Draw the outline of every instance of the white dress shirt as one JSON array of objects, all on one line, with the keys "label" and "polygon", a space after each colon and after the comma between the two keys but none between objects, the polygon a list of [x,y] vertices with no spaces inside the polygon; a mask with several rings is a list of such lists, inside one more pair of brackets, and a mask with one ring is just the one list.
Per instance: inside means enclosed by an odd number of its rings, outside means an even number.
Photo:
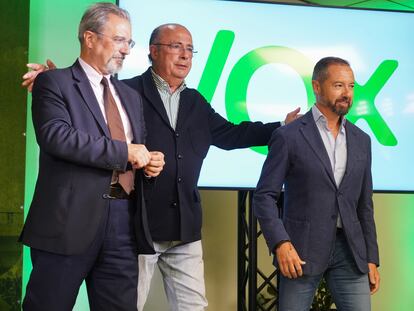
[{"label": "white dress shirt", "polygon": [[[103,91],[103,86],[101,83],[101,81],[104,76],[98,73],[95,69],[80,58],[78,58],[80,64],[87,76],[96,98],[104,118],[105,122],[107,123],[105,110],[104,106]],[[110,79],[110,75],[106,75],[105,78],[107,78],[109,84],[110,90],[115,101],[120,114],[124,129],[126,140],[127,143],[131,143],[133,139],[133,135],[130,121],[126,112],[122,104],[119,96]]]}]

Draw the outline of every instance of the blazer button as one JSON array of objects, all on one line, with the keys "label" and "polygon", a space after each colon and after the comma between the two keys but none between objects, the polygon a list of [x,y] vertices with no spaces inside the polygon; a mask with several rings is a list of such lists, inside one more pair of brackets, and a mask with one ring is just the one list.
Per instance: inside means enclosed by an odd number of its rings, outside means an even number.
[{"label": "blazer button", "polygon": [[180,154],[178,154],[177,157],[178,159],[182,159],[184,157]]},{"label": "blazer button", "polygon": [[171,205],[171,207],[176,208],[178,206],[177,202],[173,202]]},{"label": "blazer button", "polygon": [[182,178],[180,176],[178,179],[178,183],[181,183],[182,182]]},{"label": "blazer button", "polygon": [[175,133],[175,136],[178,137],[181,135],[179,133]]}]

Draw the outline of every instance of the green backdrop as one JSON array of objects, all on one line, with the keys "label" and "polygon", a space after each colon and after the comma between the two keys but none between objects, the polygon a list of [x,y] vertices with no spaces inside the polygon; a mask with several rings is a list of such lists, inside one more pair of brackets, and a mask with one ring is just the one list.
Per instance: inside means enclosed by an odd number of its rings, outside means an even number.
[{"label": "green backdrop", "polygon": [[0,1],[0,24],[2,25],[0,35],[0,134],[0,165],[1,169],[0,182],[0,311],[20,310],[21,276],[21,260],[22,246],[17,241],[23,221],[23,203],[25,144],[25,135],[26,91],[20,87],[21,79],[21,74],[24,70],[27,57],[29,2],[24,0]]},{"label": "green backdrop", "polygon": [[[414,310],[414,300],[411,282],[412,275],[411,264],[414,260],[414,194],[375,194],[374,199],[376,206],[376,217],[380,247],[382,284],[380,292],[373,297],[373,310],[399,310],[404,311]],[[16,213],[20,213],[23,173],[22,157],[23,151],[23,140],[21,135],[23,130],[24,120],[16,115],[24,113],[23,107],[14,111],[14,105],[22,104],[24,96],[21,90],[14,94],[12,99],[5,97],[7,85],[15,86],[20,84],[20,76],[25,70],[23,64],[27,56],[16,57],[16,53],[20,54],[25,53],[22,49],[5,40],[5,34],[13,33],[13,27],[8,28],[2,27],[2,64],[9,63],[7,73],[2,65],[2,82],[7,80],[9,84],[1,84],[1,120],[0,124],[2,133],[9,133],[6,128],[8,123],[14,128],[13,135],[6,139],[3,134],[1,140],[2,146],[0,159],[2,166],[2,189],[12,189],[8,192],[0,191],[1,202],[7,202],[8,210]],[[89,0],[32,0],[30,4],[29,47],[28,59],[32,62],[45,62],[46,57],[52,58],[60,67],[70,65],[79,54],[79,44],[77,40],[77,28],[81,15],[89,4],[94,2]],[[38,169],[37,159],[38,155],[38,149],[35,140],[31,120],[30,109],[27,109],[26,167],[24,201],[24,208],[26,213],[31,201]],[[7,10],[0,10],[3,26],[12,16],[14,25],[18,22],[23,28],[27,21],[25,15],[21,12],[24,7],[28,8],[28,1],[15,0],[9,2],[9,7],[21,5],[18,10],[22,16],[10,15]],[[31,268],[30,259],[28,249],[24,247],[23,274],[23,294]],[[75,310],[87,310],[87,300],[83,286]],[[20,176],[15,183],[9,184],[12,176]],[[14,63],[16,58],[20,58],[20,64]],[[29,108],[31,99],[29,95],[27,100]],[[9,165],[11,157],[14,161],[13,165]],[[6,310],[2,306],[0,300],[0,310]],[[24,35],[18,38],[24,42]],[[3,46],[11,47],[7,51]],[[383,1],[379,1],[384,5],[388,5]],[[329,1],[330,5],[336,1]],[[7,6],[1,4],[2,9]],[[14,239],[18,234],[14,232]],[[4,210],[3,205],[0,211]],[[18,224],[15,228],[22,225]]]}]

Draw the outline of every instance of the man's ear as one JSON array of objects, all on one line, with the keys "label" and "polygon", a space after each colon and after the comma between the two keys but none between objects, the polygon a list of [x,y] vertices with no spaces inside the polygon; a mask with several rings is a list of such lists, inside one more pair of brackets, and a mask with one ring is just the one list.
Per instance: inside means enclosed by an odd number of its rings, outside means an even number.
[{"label": "man's ear", "polygon": [[158,54],[158,47],[154,45],[150,45],[149,48],[150,54],[152,59],[156,59]]},{"label": "man's ear", "polygon": [[96,34],[91,31],[85,31],[83,35],[84,43],[85,46],[89,48],[92,48],[94,43],[95,42],[97,38]]},{"label": "man's ear", "polygon": [[316,80],[312,80],[312,87],[316,97],[320,94],[320,85],[319,81]]}]

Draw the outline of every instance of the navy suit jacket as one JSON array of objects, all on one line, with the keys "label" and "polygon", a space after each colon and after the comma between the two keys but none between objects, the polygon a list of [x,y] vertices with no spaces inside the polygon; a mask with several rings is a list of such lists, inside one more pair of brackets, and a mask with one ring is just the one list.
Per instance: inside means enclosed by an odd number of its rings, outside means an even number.
[{"label": "navy suit jacket", "polygon": [[[124,170],[127,165],[127,143],[110,139],[110,134],[89,81],[78,61],[69,68],[48,71],[39,75],[36,80],[33,88],[32,113],[34,127],[37,141],[40,148],[38,177],[32,203],[20,238],[24,244],[34,248],[66,255],[81,253],[87,249],[94,239],[98,229],[108,211],[108,200],[104,198],[108,193],[113,170]],[[141,98],[137,93],[116,79],[112,80],[131,123],[135,143],[144,143],[145,131]],[[142,174],[137,172],[135,186],[138,191],[136,203],[138,212],[136,220],[139,230],[146,229],[141,217],[142,211],[140,190]],[[148,230],[138,235],[142,239],[150,239]]]},{"label": "navy suit jacket", "polygon": [[[340,212],[346,238],[358,268],[363,273],[368,272],[368,262],[379,265],[379,259],[375,225],[373,215],[371,166],[371,146],[369,136],[350,122],[345,123],[347,146],[347,159],[346,170],[341,184],[337,188],[329,158],[310,110],[301,118],[290,124],[275,131],[271,139],[269,153],[263,167],[253,201],[253,207],[270,250],[274,254],[276,245],[283,240],[290,240],[300,256],[307,263],[303,266],[304,274],[313,275],[321,273],[327,268],[330,254],[335,241],[337,217]],[[279,217],[276,205],[283,183],[285,188],[283,218]]]},{"label": "navy suit jacket", "polygon": [[152,236],[155,241],[179,240],[185,242],[195,241],[201,239],[202,214],[200,197],[197,186],[201,168],[204,159],[211,145],[224,149],[233,149],[267,144],[274,129],[280,126],[279,122],[264,124],[260,122],[243,122],[237,125],[229,122],[215,111],[197,90],[189,88],[184,89],[180,95],[180,103],[177,122],[175,131],[171,126],[164,106],[149,69],[142,75],[123,81],[139,92],[143,98],[144,113],[147,129],[146,145],[149,150],[158,150],[164,153],[166,163],[162,172],[151,187],[144,186],[149,225]]}]

